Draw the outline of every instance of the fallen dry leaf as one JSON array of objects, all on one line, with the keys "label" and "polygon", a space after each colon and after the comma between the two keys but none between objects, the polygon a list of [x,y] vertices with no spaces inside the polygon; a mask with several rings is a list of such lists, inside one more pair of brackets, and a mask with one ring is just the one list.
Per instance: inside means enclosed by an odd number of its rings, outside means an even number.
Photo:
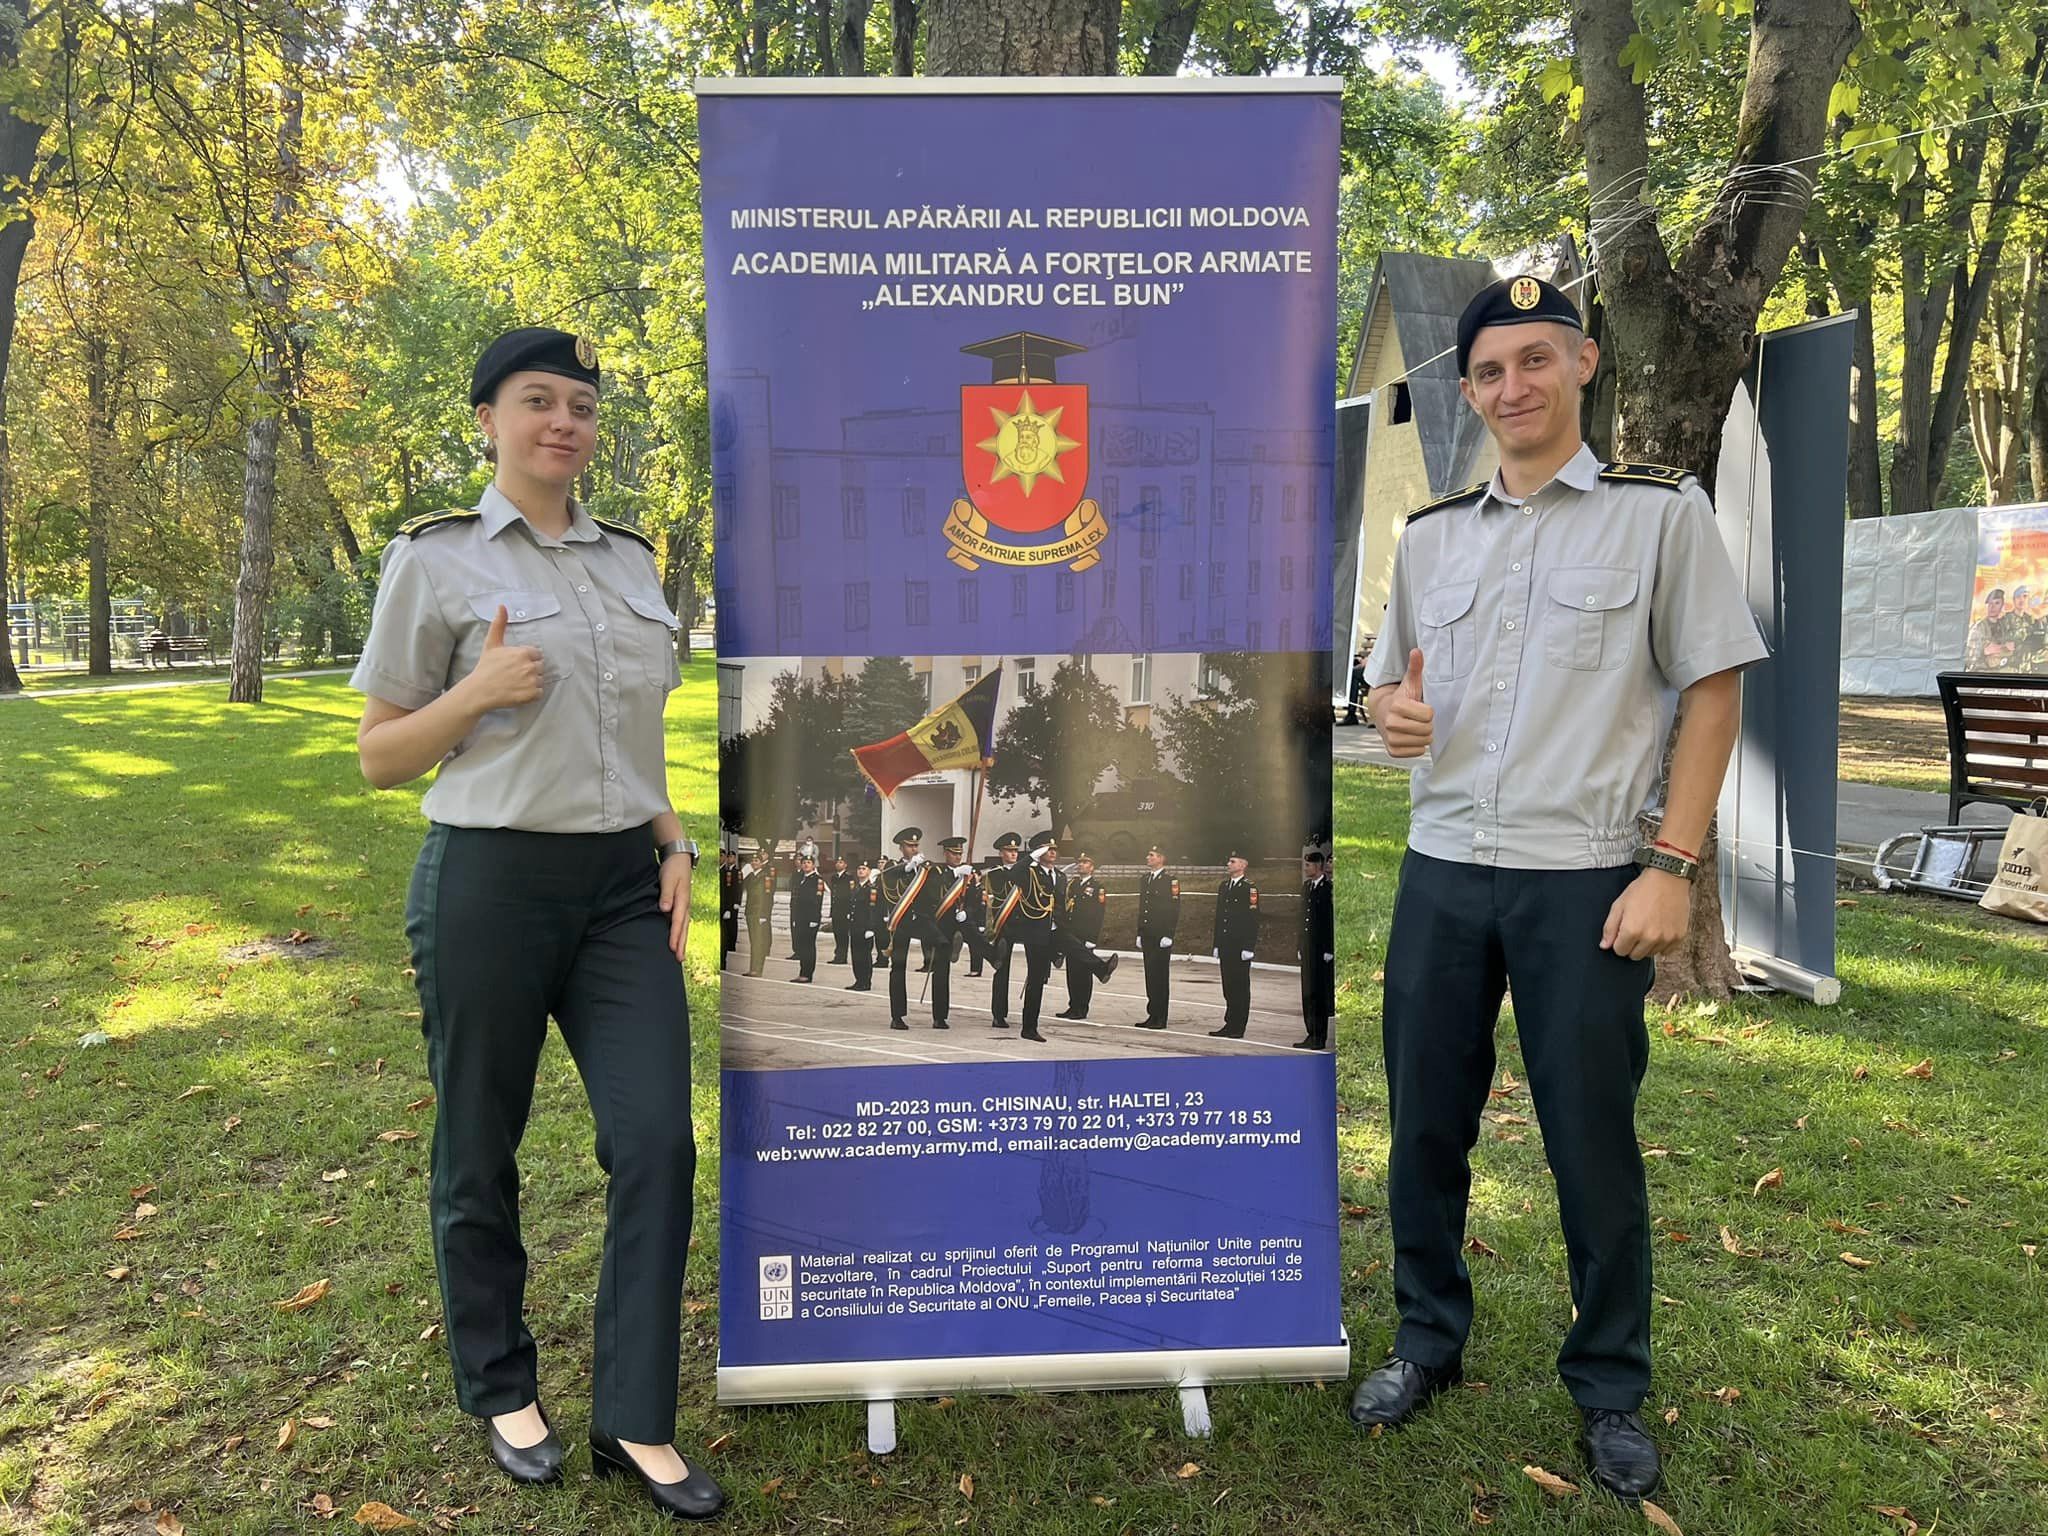
[{"label": "fallen dry leaf", "polygon": [[2020,1245],[2024,1255],[2030,1259],[2036,1257],[2037,1253],[2037,1244],[2024,1243]]},{"label": "fallen dry leaf", "polygon": [[1874,1266],[1876,1261],[1861,1257],[1849,1251],[1844,1251],[1839,1255],[1840,1261],[1849,1266],[1860,1270],[1869,1268]]},{"label": "fallen dry leaf", "polygon": [[1948,1199],[1953,1203],[1961,1207],[1969,1207],[1972,1203],[1968,1198],[1956,1193],[1950,1193]]},{"label": "fallen dry leaf", "polygon": [[158,1186],[154,1184],[149,1184],[137,1187],[129,1189],[129,1198],[139,1201],[156,1191]]},{"label": "fallen dry leaf", "polygon": [[311,1512],[321,1519],[331,1519],[339,1513],[330,1494],[322,1492],[315,1495],[311,1502]]},{"label": "fallen dry leaf", "polygon": [[207,1083],[199,1083],[191,1086],[176,1096],[176,1101],[181,1101],[216,1091],[214,1085]]},{"label": "fallen dry leaf", "polygon": [[356,1512],[354,1518],[355,1523],[378,1531],[388,1531],[416,1527],[418,1522],[379,1501],[370,1501],[362,1505]]},{"label": "fallen dry leaf", "polygon": [[332,1417],[322,1416],[304,1418],[301,1422],[303,1428],[315,1430],[324,1430],[333,1427],[336,1421]]},{"label": "fallen dry leaf", "polygon": [[1781,1188],[1784,1183],[1784,1173],[1782,1167],[1773,1169],[1762,1176],[1755,1182],[1752,1192],[1753,1198],[1767,1189]]},{"label": "fallen dry leaf", "polygon": [[1644,1499],[1641,1506],[1645,1517],[1649,1524],[1669,1536],[1683,1536],[1682,1530],[1671,1516],[1653,1502]]},{"label": "fallen dry leaf", "polygon": [[313,1305],[328,1295],[331,1289],[331,1279],[323,1278],[304,1287],[288,1299],[273,1303],[275,1309],[288,1312],[297,1312]]},{"label": "fallen dry leaf", "polygon": [[240,1115],[231,1115],[224,1120],[222,1127],[223,1132],[231,1132],[239,1127],[243,1123]]},{"label": "fallen dry leaf", "polygon": [[1902,1069],[1902,1075],[1928,1081],[1933,1076],[1934,1070],[1931,1058],[1924,1058],[1912,1067]]},{"label": "fallen dry leaf", "polygon": [[1740,1389],[1730,1385],[1722,1388],[1711,1394],[1713,1399],[1720,1402],[1724,1405],[1730,1405],[1739,1400],[1742,1394]]},{"label": "fallen dry leaf", "polygon": [[962,1473],[957,1485],[958,1491],[967,1499],[971,1501],[974,1493],[974,1480],[971,1474]]},{"label": "fallen dry leaf", "polygon": [[349,1176],[348,1171],[344,1167],[322,1172],[320,1176],[322,1182],[331,1183],[346,1180]]},{"label": "fallen dry leaf", "polygon": [[720,1434],[706,1445],[706,1454],[717,1454],[731,1445],[735,1437],[733,1432],[728,1431]]},{"label": "fallen dry leaf", "polygon": [[298,1429],[297,1420],[287,1417],[281,1425],[278,1432],[275,1449],[280,1452],[289,1448],[296,1440]]},{"label": "fallen dry leaf", "polygon": [[1523,1466],[1522,1473],[1547,1493],[1559,1498],[1575,1495],[1580,1491],[1576,1485],[1539,1466],[1531,1464]]},{"label": "fallen dry leaf", "polygon": [[1668,1408],[1662,1417],[1667,1426],[1675,1425],[1681,1417],[1680,1409],[1675,1405]]},{"label": "fallen dry leaf", "polygon": [[171,1512],[166,1510],[158,1513],[154,1527],[159,1536],[183,1536],[186,1528],[181,1520]]},{"label": "fallen dry leaf", "polygon": [[1114,1506],[1116,1500],[1098,1494],[1091,1496],[1090,1503],[1096,1507],[1107,1509]]},{"label": "fallen dry leaf", "polygon": [[1870,1230],[1856,1225],[1830,1218],[1825,1223],[1828,1229],[1840,1235],[1858,1236],[1863,1235],[1870,1235]]},{"label": "fallen dry leaf", "polygon": [[159,1214],[159,1207],[146,1201],[138,1205],[130,1220],[140,1222]]},{"label": "fallen dry leaf", "polygon": [[143,1235],[141,1229],[131,1225],[124,1225],[112,1234],[112,1241],[130,1241]]},{"label": "fallen dry leaf", "polygon": [[419,1132],[409,1129],[390,1129],[377,1134],[376,1140],[381,1143],[387,1143],[413,1141],[419,1139]]},{"label": "fallen dry leaf", "polygon": [[1496,1250],[1476,1236],[1468,1239],[1467,1251],[1480,1256],[1492,1258],[1498,1261],[1501,1257]]},{"label": "fallen dry leaf", "polygon": [[1853,1069],[1851,1076],[1853,1081],[1862,1081],[1867,1079],[1869,1075],[1869,1069],[1867,1065],[1860,1064]]},{"label": "fallen dry leaf", "polygon": [[115,1281],[122,1281],[128,1279],[132,1273],[132,1267],[127,1265],[120,1265],[106,1271],[106,1277]]},{"label": "fallen dry leaf", "polygon": [[232,1453],[246,1442],[246,1436],[239,1434],[231,1436],[224,1440],[220,1448],[222,1454]]},{"label": "fallen dry leaf", "polygon": [[759,1491],[763,1494],[771,1494],[781,1488],[783,1481],[782,1477],[776,1477],[762,1484]]},{"label": "fallen dry leaf", "polygon": [[1691,1235],[1685,1231],[1673,1229],[1666,1232],[1666,1237],[1669,1241],[1684,1243],[1692,1241]]},{"label": "fallen dry leaf", "polygon": [[436,1101],[435,1095],[430,1094],[405,1104],[405,1110],[410,1113],[418,1112],[434,1105]]},{"label": "fallen dry leaf", "polygon": [[422,1342],[430,1341],[441,1336],[443,1332],[443,1325],[437,1322],[429,1325],[422,1332],[419,1337]]},{"label": "fallen dry leaf", "polygon": [[1720,1238],[1722,1247],[1730,1254],[1745,1257],[1761,1257],[1761,1250],[1745,1248],[1738,1241],[1730,1228],[1725,1224],[1720,1227]]},{"label": "fallen dry leaf", "polygon": [[1183,1464],[1177,1471],[1175,1475],[1182,1479],[1192,1479],[1199,1476],[1202,1470],[1199,1464],[1190,1461]]}]

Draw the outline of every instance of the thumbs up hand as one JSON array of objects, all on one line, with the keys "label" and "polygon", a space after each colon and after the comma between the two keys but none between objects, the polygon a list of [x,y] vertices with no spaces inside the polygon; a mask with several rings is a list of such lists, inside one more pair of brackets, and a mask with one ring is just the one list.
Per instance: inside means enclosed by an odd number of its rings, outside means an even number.
[{"label": "thumbs up hand", "polygon": [[506,608],[500,604],[490,624],[477,665],[463,684],[479,712],[525,704],[541,696],[543,653],[536,647],[523,645],[509,646],[505,643],[508,615]]},{"label": "thumbs up hand", "polygon": [[1377,711],[1377,724],[1389,755],[1398,758],[1420,757],[1433,745],[1433,709],[1424,702],[1424,654],[1419,648],[1411,649],[1406,673]]}]

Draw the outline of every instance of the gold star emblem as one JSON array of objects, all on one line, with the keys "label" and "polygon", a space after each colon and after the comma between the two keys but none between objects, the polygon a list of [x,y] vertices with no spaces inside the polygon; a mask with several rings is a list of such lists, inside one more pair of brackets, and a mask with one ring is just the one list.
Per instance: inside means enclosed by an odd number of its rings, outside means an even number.
[{"label": "gold star emblem", "polygon": [[1080,444],[1059,434],[1057,428],[1065,407],[1056,407],[1046,414],[1039,414],[1027,390],[1020,398],[1016,412],[1007,414],[995,407],[989,407],[996,428],[993,435],[975,445],[994,455],[998,465],[989,483],[993,485],[1012,475],[1019,479],[1024,496],[1030,496],[1040,475],[1064,484],[1058,456]]}]

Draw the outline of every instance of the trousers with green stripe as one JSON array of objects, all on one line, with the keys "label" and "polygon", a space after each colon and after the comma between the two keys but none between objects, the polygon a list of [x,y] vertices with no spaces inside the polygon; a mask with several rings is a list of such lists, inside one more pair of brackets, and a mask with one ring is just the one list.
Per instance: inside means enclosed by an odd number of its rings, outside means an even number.
[{"label": "trousers with green stripe", "polygon": [[458,1404],[483,1417],[515,1411],[537,1397],[536,1348],[522,1315],[528,1259],[520,1238],[518,1157],[549,1017],[554,1017],[579,1072],[595,1119],[597,1161],[609,1178],[602,1263],[595,1304],[592,1422],[614,1436],[645,1444],[673,1439],[679,1368],[681,1295],[692,1219],[695,1148],[691,1121],[689,1015],[682,973],[669,948],[649,827],[604,834],[555,834],[433,825],[418,858],[407,900],[407,925],[437,1106],[431,1178],[432,1233]]}]

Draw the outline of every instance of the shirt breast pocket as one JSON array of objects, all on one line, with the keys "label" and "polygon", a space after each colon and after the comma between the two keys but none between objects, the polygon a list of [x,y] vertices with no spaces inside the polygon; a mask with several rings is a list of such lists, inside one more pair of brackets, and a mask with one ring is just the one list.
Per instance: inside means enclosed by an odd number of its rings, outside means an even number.
[{"label": "shirt breast pocket", "polygon": [[622,599],[638,620],[631,627],[647,684],[667,693],[679,684],[679,665],[676,648],[679,621],[659,593],[626,592]]},{"label": "shirt breast pocket", "polygon": [[493,589],[468,594],[466,601],[473,616],[482,622],[486,634],[500,605],[508,613],[504,643],[508,646],[532,646],[541,649],[544,682],[553,683],[569,671],[568,638],[559,618],[562,603],[552,592],[526,589]]},{"label": "shirt breast pocket", "polygon": [[1555,667],[1581,671],[1605,671],[1619,669],[1632,654],[1640,573],[1630,568],[1583,566],[1556,569],[1548,576],[1545,630],[1547,660]]},{"label": "shirt breast pocket", "polygon": [[1441,583],[1422,592],[1417,611],[1421,647],[1425,658],[1424,680],[1431,682],[1449,682],[1469,674],[1476,660],[1476,636],[1472,613],[1478,582],[1474,580]]}]

